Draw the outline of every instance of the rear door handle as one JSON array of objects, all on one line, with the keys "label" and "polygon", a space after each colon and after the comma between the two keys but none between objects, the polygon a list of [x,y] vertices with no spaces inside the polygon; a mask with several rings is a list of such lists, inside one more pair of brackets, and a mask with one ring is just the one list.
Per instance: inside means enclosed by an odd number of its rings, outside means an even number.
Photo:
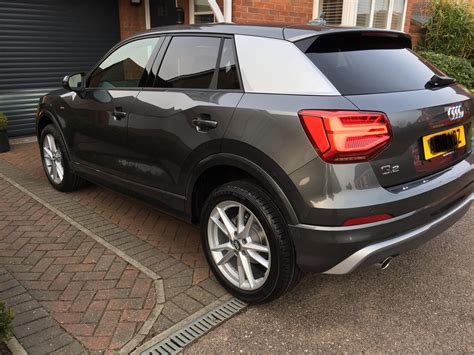
[{"label": "rear door handle", "polygon": [[193,120],[192,122],[198,132],[203,133],[207,132],[211,129],[215,129],[219,123],[215,121],[210,119],[212,117],[211,116],[207,114],[203,114],[194,119]]},{"label": "rear door handle", "polygon": [[127,113],[123,111],[121,107],[116,107],[113,112],[114,119],[116,120],[120,120],[126,117],[127,115]]}]

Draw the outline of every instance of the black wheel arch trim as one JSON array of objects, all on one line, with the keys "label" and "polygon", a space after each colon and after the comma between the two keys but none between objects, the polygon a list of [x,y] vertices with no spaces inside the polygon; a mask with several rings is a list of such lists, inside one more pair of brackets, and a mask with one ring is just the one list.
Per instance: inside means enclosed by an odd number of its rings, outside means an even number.
[{"label": "black wheel arch trim", "polygon": [[[185,213],[192,217],[193,209],[193,193],[195,185],[202,174],[207,170],[213,167],[222,166],[229,166],[241,169],[253,177],[267,189],[272,195],[274,201],[280,209],[284,216],[288,224],[298,224],[299,220],[293,206],[280,185],[282,183],[276,181],[269,173],[259,165],[252,161],[241,156],[230,153],[218,153],[205,158],[198,163],[190,177],[186,186],[186,194]],[[292,184],[290,181],[285,184]]]},{"label": "black wheel arch trim", "polygon": [[51,111],[46,108],[42,107],[41,106],[37,114],[36,125],[35,124],[37,138],[38,140],[38,144],[41,144],[40,139],[41,139],[39,129],[39,125],[41,121],[42,120],[46,117],[50,119],[56,127],[57,128],[62,139],[65,147],[66,149],[67,158],[71,161],[71,157],[69,147],[66,140],[61,126],[57,118]]}]

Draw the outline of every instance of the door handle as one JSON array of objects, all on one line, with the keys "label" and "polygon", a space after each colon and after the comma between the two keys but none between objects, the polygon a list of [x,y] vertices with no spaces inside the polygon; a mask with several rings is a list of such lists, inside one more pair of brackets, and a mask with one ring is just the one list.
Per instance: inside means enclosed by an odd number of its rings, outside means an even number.
[{"label": "door handle", "polygon": [[198,132],[202,133],[206,133],[207,132],[211,129],[215,129],[217,127],[218,123],[217,121],[211,120],[211,116],[207,114],[203,114],[194,119],[193,120],[192,122]]},{"label": "door handle", "polygon": [[126,117],[127,115],[127,113],[122,111],[122,108],[120,107],[118,107],[114,109],[113,114],[114,120],[120,120]]}]

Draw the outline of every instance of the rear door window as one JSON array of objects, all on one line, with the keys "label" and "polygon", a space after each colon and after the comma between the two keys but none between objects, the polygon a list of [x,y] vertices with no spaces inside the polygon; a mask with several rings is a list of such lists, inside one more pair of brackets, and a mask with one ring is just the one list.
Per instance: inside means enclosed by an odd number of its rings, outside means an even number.
[{"label": "rear door window", "polygon": [[369,32],[363,33],[349,33],[326,35],[297,42],[297,46],[301,49],[319,70],[328,78],[341,94],[348,95],[370,94],[392,92],[417,90],[424,89],[426,84],[434,74],[443,75],[440,71],[421,59],[409,49],[410,43],[408,39],[389,34],[378,34]]},{"label": "rear door window", "polygon": [[159,70],[155,83],[155,87],[172,88],[209,89],[211,85],[217,65],[218,54],[220,49],[221,38],[215,37],[177,36],[172,38]]}]

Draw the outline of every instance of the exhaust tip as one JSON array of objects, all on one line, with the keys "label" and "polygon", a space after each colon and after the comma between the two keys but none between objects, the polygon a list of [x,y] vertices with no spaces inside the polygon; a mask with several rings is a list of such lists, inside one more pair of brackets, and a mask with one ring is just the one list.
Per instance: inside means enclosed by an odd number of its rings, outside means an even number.
[{"label": "exhaust tip", "polygon": [[389,256],[381,262],[376,264],[379,269],[384,270],[388,268],[393,258],[392,256]]}]

